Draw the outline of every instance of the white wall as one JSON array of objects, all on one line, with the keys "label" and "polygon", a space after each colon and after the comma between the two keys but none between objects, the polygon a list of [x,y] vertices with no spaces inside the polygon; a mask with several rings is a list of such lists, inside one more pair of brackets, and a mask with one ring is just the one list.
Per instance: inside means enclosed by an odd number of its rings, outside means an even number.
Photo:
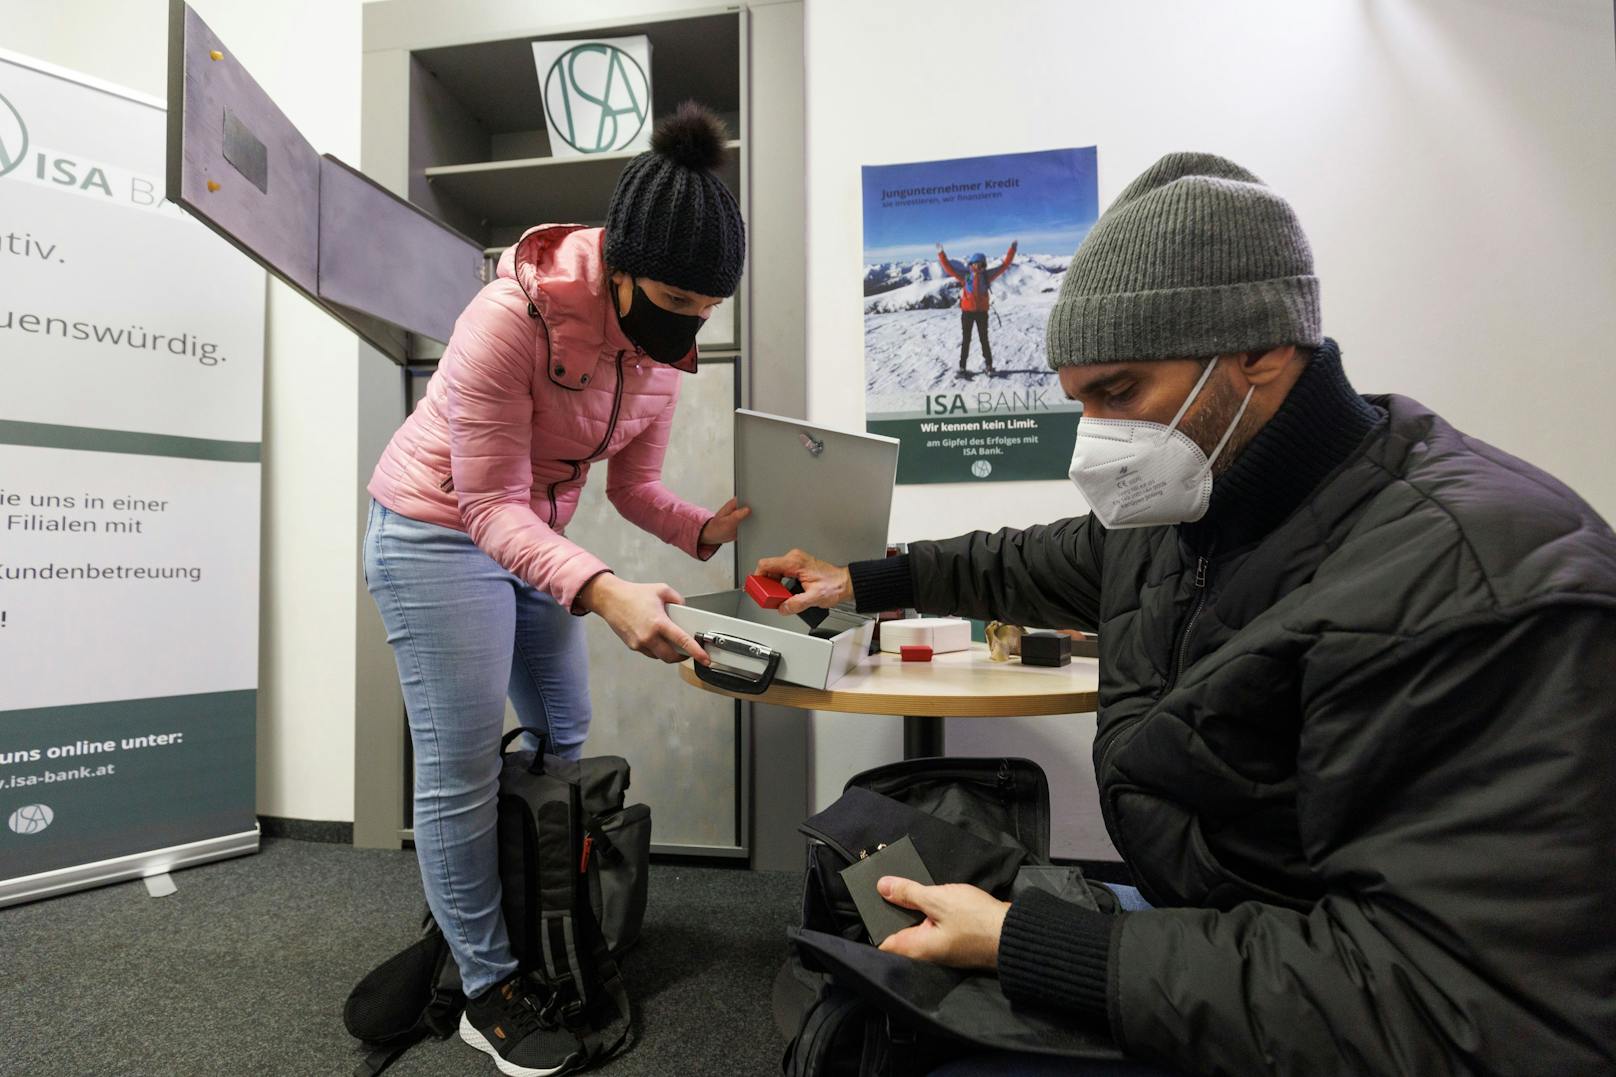
[{"label": "white wall", "polygon": [[[1101,206],[1162,153],[1183,148],[1220,152],[1249,167],[1293,201],[1312,239],[1322,284],[1326,331],[1341,342],[1348,371],[1361,392],[1401,392],[1429,404],[1462,428],[1547,468],[1616,519],[1610,411],[1616,402],[1616,210],[1609,193],[1616,174],[1616,68],[1609,0],[1251,0],[1207,5],[1196,0],[981,3],[964,0],[810,0],[807,7],[810,418],[859,429],[863,422],[860,165],[1097,144]],[[906,540],[976,528],[1027,524],[1083,510],[1075,492],[1064,482],[978,486],[899,488],[892,537]],[[950,723],[950,750],[1036,750],[1048,769],[1070,758],[1077,784],[1064,790],[1057,844],[1079,855],[1104,855],[1109,846],[1092,821],[1091,718],[1004,723]],[[822,715],[815,719],[815,789],[822,804],[854,770],[900,754],[897,721]]]},{"label": "white wall", "polygon": [[[353,819],[354,565],[356,349],[351,333],[281,283],[271,280],[267,309],[258,811],[262,814],[317,820]],[[193,0],[193,6],[317,148],[357,162],[359,149],[360,5],[356,0]],[[166,94],[167,2],[157,0],[0,0],[0,46],[163,98]]]},{"label": "white wall", "polygon": [[[1189,0],[981,3],[962,0],[809,0],[807,7],[810,418],[855,428],[863,423],[859,165],[1098,144],[1101,205],[1162,152],[1189,147],[1225,153],[1256,171],[1295,202],[1316,246],[1328,331],[1342,341],[1349,371],[1362,391],[1400,391],[1424,400],[1464,428],[1546,467],[1616,517],[1616,474],[1607,470],[1616,369],[1608,357],[1616,319],[1616,214],[1606,193],[1616,170],[1616,90],[1611,6],[1604,0],[1249,0],[1209,6]],[[355,351],[351,335],[280,284],[271,282],[268,313],[259,811],[298,818],[352,819]],[[196,0],[195,6],[319,149],[358,159],[360,4],[352,0]],[[0,0],[0,45],[162,97],[168,5],[159,0]],[[927,537],[946,513],[950,531],[1031,523],[1082,510],[1066,483],[979,485],[964,499],[954,487],[900,487],[893,512],[895,539]],[[1092,719],[952,724],[953,748],[1022,751],[1085,779]],[[898,720],[815,717],[815,800],[824,804],[854,770],[901,754]],[[1057,789],[1058,840],[1068,851],[1101,856],[1107,848],[1086,806],[1093,789],[1078,782]]]}]

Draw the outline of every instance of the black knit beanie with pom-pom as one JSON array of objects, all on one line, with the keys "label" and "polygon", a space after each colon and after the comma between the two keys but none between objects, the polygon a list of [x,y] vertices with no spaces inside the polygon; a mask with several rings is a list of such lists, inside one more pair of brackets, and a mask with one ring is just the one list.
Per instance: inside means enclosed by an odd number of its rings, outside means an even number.
[{"label": "black knit beanie with pom-pom", "polygon": [[745,259],[746,235],[737,199],[714,172],[725,160],[727,133],[721,120],[709,110],[691,101],[657,123],[652,136],[652,149],[633,158],[623,170],[607,210],[605,256],[609,267],[709,296],[728,297],[736,292]]}]

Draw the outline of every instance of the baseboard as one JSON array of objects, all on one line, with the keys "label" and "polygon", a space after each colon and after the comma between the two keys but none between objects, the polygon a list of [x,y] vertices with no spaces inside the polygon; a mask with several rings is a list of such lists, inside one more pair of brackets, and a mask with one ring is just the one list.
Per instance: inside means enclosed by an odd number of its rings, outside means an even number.
[{"label": "baseboard", "polygon": [[259,815],[259,820],[262,836],[266,838],[278,838],[312,842],[353,845],[353,822],[308,820]]},{"label": "baseboard", "polygon": [[652,849],[649,862],[654,865],[665,865],[681,867],[695,867],[747,871],[752,870],[749,859],[744,856],[720,856]]}]

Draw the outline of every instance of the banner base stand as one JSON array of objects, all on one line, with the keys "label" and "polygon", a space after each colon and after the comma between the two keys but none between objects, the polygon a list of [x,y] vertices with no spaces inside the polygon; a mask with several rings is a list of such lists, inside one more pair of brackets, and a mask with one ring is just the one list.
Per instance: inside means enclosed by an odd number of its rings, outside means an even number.
[{"label": "banner base stand", "polygon": [[0,908],[132,879],[158,875],[182,868],[258,852],[260,840],[259,829],[256,824],[252,830],[191,843],[0,881]]},{"label": "banner base stand", "polygon": [[178,891],[171,875],[166,871],[160,874],[146,876],[143,880],[149,896],[155,898],[170,896]]}]

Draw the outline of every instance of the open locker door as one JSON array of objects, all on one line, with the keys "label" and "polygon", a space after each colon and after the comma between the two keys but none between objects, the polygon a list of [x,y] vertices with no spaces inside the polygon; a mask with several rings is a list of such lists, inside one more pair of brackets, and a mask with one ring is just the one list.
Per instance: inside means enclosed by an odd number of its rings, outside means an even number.
[{"label": "open locker door", "polygon": [[481,246],[333,157],[319,154],[188,4],[172,0],[170,11],[169,94],[165,196],[338,319],[373,346],[400,364],[412,357],[412,336],[446,343],[459,314],[484,282]]}]

